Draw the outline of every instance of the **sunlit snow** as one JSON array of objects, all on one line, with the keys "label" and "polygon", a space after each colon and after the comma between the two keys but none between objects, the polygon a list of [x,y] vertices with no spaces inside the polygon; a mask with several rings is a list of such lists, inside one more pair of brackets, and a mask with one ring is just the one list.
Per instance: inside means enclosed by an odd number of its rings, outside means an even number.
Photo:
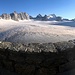
[{"label": "sunlit snow", "polygon": [[25,43],[44,43],[53,42],[66,41],[70,40],[75,39],[75,26],[74,28],[75,22],[64,22],[50,21],[38,21],[30,20],[26,21],[28,20],[25,20],[21,21],[23,20],[18,21],[8,20],[2,20],[1,18],[0,23],[0,40],[12,42]]}]

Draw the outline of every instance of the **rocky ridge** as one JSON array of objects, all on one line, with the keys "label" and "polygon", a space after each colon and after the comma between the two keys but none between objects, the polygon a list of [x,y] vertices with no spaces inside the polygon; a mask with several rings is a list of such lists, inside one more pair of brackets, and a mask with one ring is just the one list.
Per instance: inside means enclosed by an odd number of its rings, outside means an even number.
[{"label": "rocky ridge", "polygon": [[0,16],[0,19],[10,20],[11,19],[16,21],[21,20],[29,20],[29,15],[28,14],[24,12],[18,13],[15,11],[13,13],[9,14],[5,13]]},{"label": "rocky ridge", "polygon": [[[35,17],[30,16],[30,20],[31,19],[43,21],[62,21],[63,20],[61,16],[57,16],[54,14],[47,15],[41,16],[43,15],[39,14]],[[65,18],[65,20],[66,20],[66,19]]]},{"label": "rocky ridge", "polygon": [[0,14],[0,19],[10,20],[11,19],[16,21],[23,20],[27,20],[32,19],[42,21],[61,21],[65,20],[66,21],[70,21],[68,19],[64,19],[60,16],[56,16],[55,14],[46,15],[42,16],[43,15],[39,14],[35,17],[33,17],[25,12],[17,13],[15,10],[14,12],[9,14],[5,13],[4,12],[1,16]]},{"label": "rocky ridge", "polygon": [[6,42],[0,41],[0,48],[3,49],[8,49],[16,51],[20,51],[21,50],[27,52],[43,52],[41,51],[46,52],[56,52],[63,51],[67,49],[72,48],[75,46],[75,40],[72,40],[68,41],[66,43],[66,41],[54,43],[32,43],[26,44],[16,43]]}]

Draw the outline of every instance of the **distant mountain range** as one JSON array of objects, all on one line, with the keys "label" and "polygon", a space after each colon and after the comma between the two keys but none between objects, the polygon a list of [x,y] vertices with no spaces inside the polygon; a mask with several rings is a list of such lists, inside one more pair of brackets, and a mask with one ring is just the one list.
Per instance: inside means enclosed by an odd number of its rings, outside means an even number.
[{"label": "distant mountain range", "polygon": [[35,18],[30,16],[30,19],[32,19],[44,21],[51,21],[55,20],[58,21],[62,21],[62,17],[58,16],[57,16],[54,14],[46,15],[42,16],[41,14],[38,14]]},{"label": "distant mountain range", "polygon": [[[60,16],[56,16],[55,14],[46,15],[42,16],[43,15],[39,14],[35,17],[33,17],[29,15],[25,12],[17,13],[15,10],[14,12],[9,14],[5,13],[4,12],[1,16],[0,14],[0,19],[4,19],[7,20],[11,19],[16,21],[23,20],[27,20],[31,19],[43,21],[61,21],[66,20],[64,21],[69,21],[69,19],[64,19]],[[73,21],[75,21],[75,19],[70,20]]]}]

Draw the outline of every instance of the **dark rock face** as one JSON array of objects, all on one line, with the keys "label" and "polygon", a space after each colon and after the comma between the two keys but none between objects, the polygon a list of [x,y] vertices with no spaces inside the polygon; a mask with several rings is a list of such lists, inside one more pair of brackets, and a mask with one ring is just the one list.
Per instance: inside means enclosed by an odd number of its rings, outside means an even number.
[{"label": "dark rock face", "polygon": [[18,14],[18,19],[22,20],[26,19],[27,21],[29,19],[29,15],[26,13],[21,12],[21,13]]},{"label": "dark rock face", "polygon": [[63,42],[58,42],[54,44],[56,48],[58,51],[62,51],[70,48],[73,48],[75,45],[74,43],[70,41],[66,42],[65,41]]},{"label": "dark rock face", "polygon": [[40,14],[38,14],[35,19],[38,20],[42,20],[42,15]]},{"label": "dark rock face", "polygon": [[1,19],[2,19],[1,15],[0,18]]},{"label": "dark rock face", "polygon": [[62,17],[58,16],[57,18],[56,16],[56,21],[62,21]]},{"label": "dark rock face", "polygon": [[46,14],[42,19],[43,21],[47,21],[48,20],[48,16]]},{"label": "dark rock face", "polygon": [[2,19],[8,20],[12,18],[11,17],[10,15],[5,13],[6,14],[3,14],[1,15]]},{"label": "dark rock face", "polygon": [[8,70],[1,67],[0,68],[0,75],[20,75],[18,74]]},{"label": "dark rock face", "polygon": [[18,21],[18,13],[16,12],[10,14],[12,20]]},{"label": "dark rock face", "polygon": [[28,17],[31,19],[36,19],[34,17],[30,16]]},{"label": "dark rock face", "polygon": [[[21,44],[16,43],[18,44],[16,44],[8,42],[4,42],[0,41],[0,67],[1,67],[0,70],[0,75],[7,75],[9,74],[14,75],[12,74],[17,75],[59,75],[60,72],[61,74],[62,75],[63,72],[69,71],[75,68],[75,43],[74,39],[72,42],[71,40],[67,42],[48,43],[32,43],[27,45]],[[2,69],[1,68],[4,68],[4,70]],[[5,72],[6,74],[3,73]]]}]

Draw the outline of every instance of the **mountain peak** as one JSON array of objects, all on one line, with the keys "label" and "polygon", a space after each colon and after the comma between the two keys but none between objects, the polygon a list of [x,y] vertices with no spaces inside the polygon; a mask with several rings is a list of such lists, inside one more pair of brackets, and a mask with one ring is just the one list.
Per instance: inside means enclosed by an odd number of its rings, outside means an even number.
[{"label": "mountain peak", "polygon": [[29,19],[29,15],[28,14],[24,12],[18,13],[15,11],[14,12],[9,14],[5,13],[0,16],[1,19],[9,20],[10,19],[17,21],[20,20],[28,20]]}]

